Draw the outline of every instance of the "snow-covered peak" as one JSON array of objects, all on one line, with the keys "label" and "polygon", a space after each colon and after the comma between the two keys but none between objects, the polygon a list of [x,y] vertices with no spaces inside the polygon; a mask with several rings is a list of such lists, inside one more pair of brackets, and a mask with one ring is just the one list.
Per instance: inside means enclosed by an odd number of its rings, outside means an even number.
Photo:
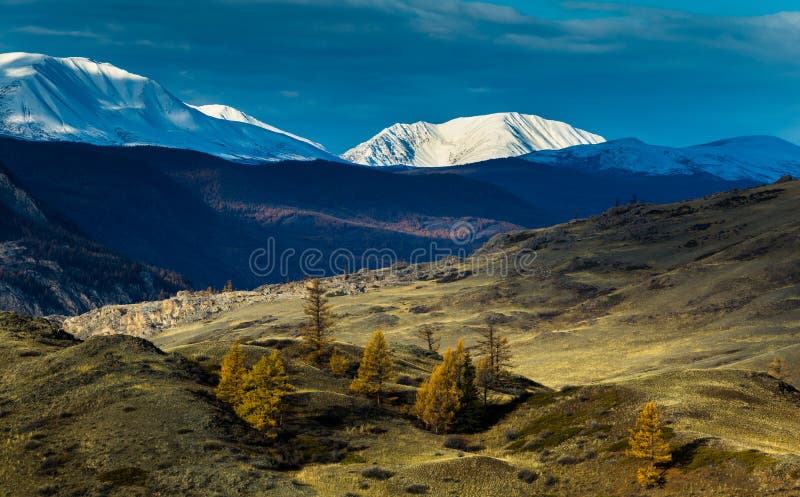
[{"label": "snow-covered peak", "polygon": [[300,136],[288,132],[263,122],[256,118],[230,106],[219,104],[210,104],[197,106],[188,104],[190,107],[194,108],[207,115],[219,119],[250,124],[270,131],[283,134],[290,137],[307,143],[311,145],[324,150],[324,146]]},{"label": "snow-covered peak", "polygon": [[541,151],[522,156],[526,160],[540,164],[598,170],[619,170],[652,175],[685,175],[706,173],[728,180],[752,180],[766,183],[772,182],[785,175],[800,177],[800,147],[777,137],[763,136],[745,136],[699,145],[681,148],[650,145],[633,138],[620,139],[594,145],[577,146],[555,151]]},{"label": "snow-covered peak", "polygon": [[602,137],[576,128],[563,122],[548,120],[538,116],[511,112],[459,118],[440,124],[421,122],[410,124],[395,124],[385,129],[369,140],[344,153],[342,157],[355,163],[377,166],[401,165],[424,166],[447,166],[464,164],[499,158],[512,157],[540,150],[559,149],[576,145],[600,143],[606,140]]},{"label": "snow-covered peak", "polygon": [[85,58],[57,58],[39,54],[9,53],[0,55],[0,134],[32,140],[81,142],[102,145],[153,145],[201,151],[229,159],[247,162],[326,159],[338,160],[315,143],[281,131],[244,114],[238,119],[218,118],[185,104],[153,80],[129,72],[107,63],[98,63]]}]

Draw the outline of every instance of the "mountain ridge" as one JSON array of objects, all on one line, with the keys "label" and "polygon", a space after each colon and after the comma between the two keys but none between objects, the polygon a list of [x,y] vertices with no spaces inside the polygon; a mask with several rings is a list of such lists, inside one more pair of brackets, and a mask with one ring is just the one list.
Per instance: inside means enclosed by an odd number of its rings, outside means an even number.
[{"label": "mountain ridge", "polygon": [[773,182],[785,175],[800,176],[800,146],[777,137],[756,135],[729,138],[687,147],[674,147],[651,145],[635,138],[624,138],[593,145],[580,145],[559,150],[533,152],[519,158],[537,164],[578,169],[589,171],[617,170],[658,176],[706,173],[728,181],[752,180],[764,183]]},{"label": "mountain ridge", "polygon": [[256,163],[291,159],[296,160],[324,159],[337,161],[342,160],[318,147],[314,143],[260,122],[224,119],[209,115],[183,102],[154,80],[132,73],[108,63],[98,63],[86,58],[58,58],[45,55],[17,52],[0,54],[0,135],[37,141],[70,141],[110,146],[154,145],[200,151],[235,161]]},{"label": "mountain ridge", "polygon": [[559,148],[580,144],[604,142],[602,137],[574,127],[564,122],[550,120],[534,115],[528,115],[515,112],[506,112],[478,116],[460,117],[437,125],[421,121],[409,124],[397,123],[383,130],[365,142],[345,152],[341,157],[354,163],[377,166],[407,165],[428,167],[457,165],[478,162],[484,160],[522,155],[537,150]]}]

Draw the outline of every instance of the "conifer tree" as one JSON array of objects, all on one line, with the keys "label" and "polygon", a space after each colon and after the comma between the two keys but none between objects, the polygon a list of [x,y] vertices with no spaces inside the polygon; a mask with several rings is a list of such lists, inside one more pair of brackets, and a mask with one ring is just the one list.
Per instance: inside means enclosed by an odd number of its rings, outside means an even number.
[{"label": "conifer tree", "polygon": [[791,372],[785,360],[781,357],[775,356],[771,362],[768,367],[768,374],[772,377],[785,382],[790,378]]},{"label": "conifer tree", "polygon": [[392,363],[388,345],[381,330],[377,330],[373,334],[366,346],[356,377],[350,385],[351,391],[369,396],[375,396],[377,405],[380,406],[382,396],[386,389],[386,384],[392,379]]},{"label": "conifer tree", "polygon": [[336,375],[341,376],[345,374],[350,366],[350,362],[345,354],[341,352],[338,348],[334,348],[331,353],[329,362],[329,366],[332,372]]},{"label": "conifer tree", "polygon": [[637,481],[644,486],[653,486],[663,481],[663,472],[656,467],[657,464],[668,462],[672,459],[669,446],[664,439],[655,402],[648,402],[644,407],[638,418],[634,428],[630,432],[629,447],[625,455],[643,460],[646,464],[637,470]]},{"label": "conifer tree", "polygon": [[440,340],[436,333],[436,327],[432,324],[424,324],[418,328],[416,332],[416,336],[423,340],[427,347],[429,351],[436,352],[439,350]]},{"label": "conifer tree", "polygon": [[469,351],[465,351],[462,364],[461,373],[460,400],[460,406],[456,418],[459,429],[466,432],[472,432],[480,428],[481,414],[479,394],[476,384],[476,369],[472,361]]},{"label": "conifer tree", "polygon": [[241,346],[240,340],[237,339],[223,358],[220,367],[219,381],[216,391],[216,397],[233,405],[239,404],[243,390],[245,376],[247,372],[245,365],[245,358]]},{"label": "conifer tree", "polygon": [[484,356],[478,363],[476,370],[476,382],[482,393],[483,406],[486,407],[488,403],[488,392],[495,382],[494,377],[494,372],[491,366],[489,356]]},{"label": "conifer tree", "polygon": [[263,356],[246,376],[241,400],[235,407],[235,412],[245,421],[258,430],[263,430],[276,427],[279,423],[283,399],[291,389],[283,362],[276,349],[269,357]]},{"label": "conifer tree", "polygon": [[449,347],[444,355],[444,361],[434,369],[429,379],[424,382],[417,392],[414,412],[427,428],[437,433],[447,432],[453,425],[460,406],[461,392],[458,387],[457,366],[454,352]]},{"label": "conifer tree", "polygon": [[478,341],[478,348],[487,359],[489,367],[493,374],[493,382],[496,382],[506,371],[510,364],[512,356],[510,345],[506,337],[499,335],[494,325],[491,321],[487,321],[487,326],[481,333],[481,337]]},{"label": "conifer tree", "polygon": [[333,340],[333,329],[335,322],[334,316],[325,294],[325,290],[318,278],[309,281],[306,285],[304,312],[307,318],[306,324],[301,330],[301,334],[309,348],[312,360],[318,360],[324,356]]}]

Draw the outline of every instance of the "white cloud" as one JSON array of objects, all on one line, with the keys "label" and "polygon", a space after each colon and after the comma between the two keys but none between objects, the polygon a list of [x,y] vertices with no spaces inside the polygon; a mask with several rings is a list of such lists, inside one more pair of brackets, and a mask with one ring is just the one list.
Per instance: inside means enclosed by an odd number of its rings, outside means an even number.
[{"label": "white cloud", "polygon": [[15,31],[28,34],[44,36],[68,37],[79,38],[101,38],[104,36],[88,30],[61,30],[48,28],[40,26],[30,25],[21,27],[15,29]]}]

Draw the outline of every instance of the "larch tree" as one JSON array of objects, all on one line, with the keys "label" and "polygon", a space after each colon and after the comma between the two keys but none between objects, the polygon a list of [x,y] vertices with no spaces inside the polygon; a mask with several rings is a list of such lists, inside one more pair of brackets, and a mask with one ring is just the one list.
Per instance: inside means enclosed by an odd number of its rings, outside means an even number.
[{"label": "larch tree", "polygon": [[437,329],[435,325],[431,324],[423,324],[415,332],[416,336],[423,340],[429,351],[436,352],[439,350],[440,343],[440,339],[437,334]]},{"label": "larch tree", "polygon": [[309,348],[312,360],[318,360],[325,356],[333,340],[333,331],[335,319],[325,294],[325,289],[318,278],[309,281],[306,285],[306,290],[304,310],[307,319],[306,324],[301,330],[301,335]]},{"label": "larch tree", "polygon": [[216,397],[232,405],[238,404],[241,400],[244,385],[244,381],[247,371],[245,364],[245,359],[239,338],[237,339],[222,359],[219,376],[219,381],[216,391]]},{"label": "larch tree", "polygon": [[444,361],[434,369],[429,379],[425,381],[417,391],[414,412],[427,428],[437,433],[447,432],[454,424],[456,416],[460,408],[461,392],[458,385],[459,379],[457,375],[458,367],[455,354],[449,347],[444,355]]},{"label": "larch tree", "polygon": [[334,348],[331,352],[329,361],[329,365],[331,372],[338,376],[343,376],[347,371],[350,366],[350,362],[346,354],[342,352],[337,348]]},{"label": "larch tree", "polygon": [[478,363],[476,369],[476,385],[480,388],[484,407],[488,406],[488,393],[495,382],[494,372],[491,366],[489,357],[484,355]]},{"label": "larch tree", "polygon": [[245,421],[258,430],[265,430],[273,428],[279,425],[283,406],[283,399],[291,389],[283,362],[277,350],[273,350],[270,356],[263,356],[248,373],[245,378],[241,400],[235,407],[235,412]]},{"label": "larch tree", "polygon": [[487,322],[486,328],[481,331],[481,336],[478,342],[478,347],[481,352],[488,360],[488,365],[493,374],[493,382],[502,376],[510,365],[512,356],[510,345],[507,338],[499,334],[495,326],[492,322]]},{"label": "larch tree", "polygon": [[380,406],[382,397],[386,390],[386,385],[393,377],[393,367],[388,345],[382,330],[377,330],[373,334],[366,346],[356,377],[350,385],[350,390],[357,393],[375,397],[378,406]]},{"label": "larch tree", "polygon": [[781,357],[775,356],[771,362],[768,367],[768,374],[774,378],[785,382],[789,380],[791,376],[791,372],[785,360]]},{"label": "larch tree", "polygon": [[646,464],[637,470],[637,481],[644,486],[653,486],[663,482],[663,470],[658,469],[657,465],[671,461],[671,453],[670,448],[664,437],[655,402],[648,402],[644,407],[637,420],[634,428],[630,430],[629,447],[626,452],[627,456],[643,460]]},{"label": "larch tree", "polygon": [[472,361],[469,351],[464,352],[462,363],[461,372],[459,409],[456,415],[457,425],[461,431],[468,432],[474,432],[480,427],[482,417],[479,392],[476,383],[476,369]]}]

